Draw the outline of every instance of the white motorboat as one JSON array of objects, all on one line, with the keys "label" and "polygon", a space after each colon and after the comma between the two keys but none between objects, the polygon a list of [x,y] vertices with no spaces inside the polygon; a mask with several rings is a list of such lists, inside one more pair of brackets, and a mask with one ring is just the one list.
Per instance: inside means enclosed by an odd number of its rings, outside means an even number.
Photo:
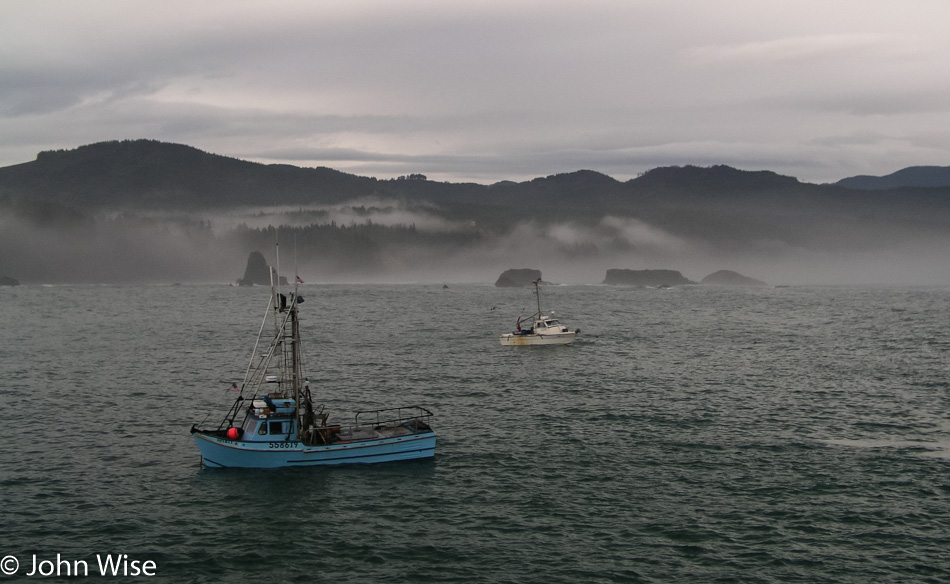
[{"label": "white motorboat", "polygon": [[[534,281],[538,309],[536,313],[528,317],[519,317],[516,323],[516,331],[500,335],[500,343],[504,346],[540,345],[564,345],[572,343],[579,333],[580,329],[571,330],[566,326],[562,325],[559,320],[542,312],[540,300],[540,279]],[[533,323],[529,328],[523,328],[522,323]]]}]

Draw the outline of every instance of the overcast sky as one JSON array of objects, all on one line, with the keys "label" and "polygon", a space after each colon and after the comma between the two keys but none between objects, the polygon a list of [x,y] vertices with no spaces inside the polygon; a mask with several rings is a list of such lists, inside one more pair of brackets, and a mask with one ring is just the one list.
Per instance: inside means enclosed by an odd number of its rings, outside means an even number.
[{"label": "overcast sky", "polygon": [[435,180],[489,183],[591,168],[624,181],[656,166],[726,164],[748,170],[772,170],[810,182],[830,182],[857,174],[886,174],[911,165],[950,165],[950,4],[945,0],[729,0],[502,1],[388,0],[251,1],[0,0],[0,167],[32,160],[40,150],[71,148],[104,140],[147,138],[191,145],[206,151],[254,161],[330,167],[379,179],[420,172]]}]

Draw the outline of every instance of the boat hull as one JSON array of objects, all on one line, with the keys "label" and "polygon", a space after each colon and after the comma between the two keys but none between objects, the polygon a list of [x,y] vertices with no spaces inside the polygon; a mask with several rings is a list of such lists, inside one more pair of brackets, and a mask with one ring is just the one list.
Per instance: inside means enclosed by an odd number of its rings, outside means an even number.
[{"label": "boat hull", "polygon": [[569,332],[546,334],[520,334],[510,333],[500,335],[500,343],[504,346],[548,345],[564,345],[571,344],[575,339],[577,335],[576,331],[569,331]]},{"label": "boat hull", "polygon": [[435,457],[436,432],[429,431],[403,436],[329,444],[309,447],[298,441],[268,442],[249,442],[228,440],[217,436],[198,433],[194,434],[204,466],[211,468],[273,468],[355,464],[369,464]]}]

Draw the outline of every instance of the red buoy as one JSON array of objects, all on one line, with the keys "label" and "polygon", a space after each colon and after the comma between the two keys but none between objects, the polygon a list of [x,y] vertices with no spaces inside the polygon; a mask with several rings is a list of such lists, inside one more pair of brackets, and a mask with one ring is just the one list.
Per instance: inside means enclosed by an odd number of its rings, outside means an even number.
[{"label": "red buoy", "polygon": [[228,438],[232,440],[236,440],[239,436],[239,432],[238,428],[234,427],[232,427],[228,429],[226,434]]}]

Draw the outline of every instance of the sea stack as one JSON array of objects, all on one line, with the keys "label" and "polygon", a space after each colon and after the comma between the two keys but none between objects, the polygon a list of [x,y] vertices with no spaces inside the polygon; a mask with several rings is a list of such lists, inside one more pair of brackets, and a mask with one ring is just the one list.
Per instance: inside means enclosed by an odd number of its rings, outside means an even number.
[{"label": "sea stack", "polygon": [[241,286],[263,285],[264,286],[270,285],[270,269],[262,253],[258,251],[254,251],[250,253],[243,278],[237,280],[237,284]]}]

